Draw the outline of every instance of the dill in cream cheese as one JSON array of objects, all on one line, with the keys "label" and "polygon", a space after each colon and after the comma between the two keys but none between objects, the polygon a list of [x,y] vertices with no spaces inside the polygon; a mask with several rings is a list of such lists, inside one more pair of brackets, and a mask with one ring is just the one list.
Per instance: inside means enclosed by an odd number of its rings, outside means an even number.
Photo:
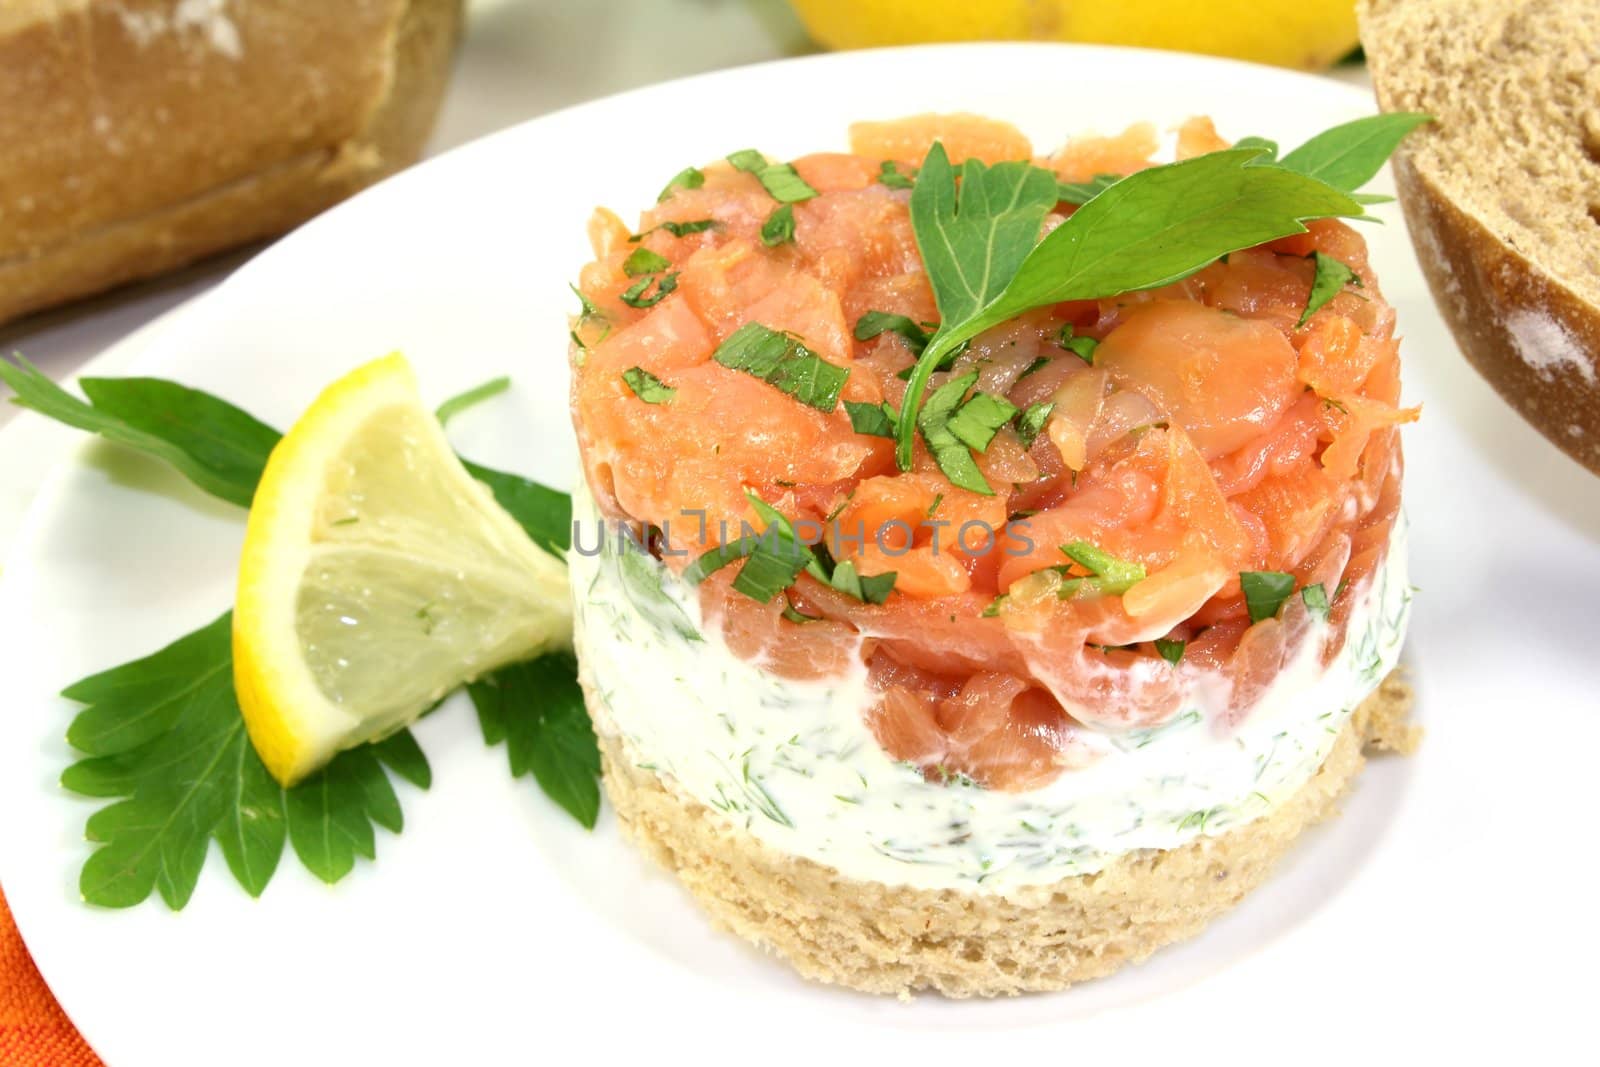
[{"label": "dill in cream cheese", "polygon": [[[959,777],[938,783],[884,753],[862,718],[871,698],[864,665],[824,682],[794,682],[774,676],[728,651],[715,627],[703,629],[696,592],[648,556],[609,537],[598,555],[571,554],[576,638],[585,674],[597,694],[596,729],[622,736],[627,754],[773,847],[835,868],[848,877],[933,889],[1006,892],[1092,872],[1131,850],[1169,849],[1243,825],[1275,809],[1317,772],[1353,711],[1398,661],[1410,608],[1403,521],[1398,523],[1384,565],[1355,596],[1348,639],[1332,665],[1321,666],[1318,640],[1305,641],[1237,731],[1221,733],[1195,703],[1158,728],[1100,735],[1101,758],[1033,790],[1014,794],[988,790]],[[599,524],[594,504],[580,478],[573,511],[581,521]]]}]

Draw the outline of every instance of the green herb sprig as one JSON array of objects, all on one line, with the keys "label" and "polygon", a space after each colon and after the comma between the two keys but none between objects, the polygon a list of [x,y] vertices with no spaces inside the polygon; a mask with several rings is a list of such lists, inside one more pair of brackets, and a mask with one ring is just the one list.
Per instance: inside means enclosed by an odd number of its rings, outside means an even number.
[{"label": "green herb sprig", "polygon": [[942,144],[935,142],[920,168],[910,201],[913,229],[940,312],[941,326],[923,350],[910,377],[897,439],[897,463],[910,470],[913,433],[922,428],[921,414],[931,375],[951,350],[987,329],[1034,308],[1069,300],[1097,299],[1174,283],[1231,252],[1306,231],[1306,220],[1329,217],[1364,218],[1364,206],[1351,192],[1373,176],[1404,135],[1428,117],[1392,113],[1329,129],[1275,162],[1262,142],[1147,169],[1116,181],[1104,181],[1066,221],[1039,240],[1042,219],[1064,193],[1052,173],[1019,161],[987,166],[968,159],[956,174]]},{"label": "green herb sprig", "polygon": [[[350,873],[358,857],[376,857],[375,826],[399,834],[404,821],[393,775],[424,790],[432,783],[428,762],[409,731],[341,754],[322,771],[287,791],[273,781],[248,741],[233,688],[230,612],[157,652],[67,686],[62,696],[84,705],[68,728],[68,742],[83,756],[61,776],[64,789],[113,802],[90,817],[86,835],[96,844],[79,877],[84,900],[105,907],[132,907],[156,892],[173,909],[185,907],[197,883],[210,842],[216,841],[234,877],[251,896],[259,896],[276,873],[286,842],[312,874],[331,884]],[[85,379],[81,382],[90,404],[74,397],[18,356],[13,363],[0,359],[0,378],[17,393],[12,402],[167,462],[199,488],[222,499],[247,507],[279,433],[224,400],[168,381],[138,378]],[[571,498],[527,479],[462,460],[536,543],[559,556],[570,546]],[[507,672],[541,672],[546,679],[574,674],[568,655],[555,653],[487,675],[481,682],[514,694],[499,705],[506,727],[545,737],[517,719],[569,715],[552,704],[563,691],[548,683],[530,690]],[[598,753],[583,748],[579,733],[569,724],[550,736],[561,752],[524,761],[548,794],[586,826],[594,825],[595,806],[580,787],[548,783],[536,760],[558,760],[568,778],[598,767]],[[498,379],[444,402],[438,412],[446,418],[504,389]]]}]

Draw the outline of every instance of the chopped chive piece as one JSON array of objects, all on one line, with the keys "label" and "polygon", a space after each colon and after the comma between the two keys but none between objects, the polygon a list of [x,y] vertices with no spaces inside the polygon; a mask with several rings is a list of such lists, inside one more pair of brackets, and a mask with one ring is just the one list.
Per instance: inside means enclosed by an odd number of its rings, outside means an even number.
[{"label": "chopped chive piece", "polygon": [[1098,341],[1090,337],[1076,336],[1074,326],[1069,323],[1063,325],[1057,337],[1057,343],[1059,347],[1076,355],[1087,364],[1093,365],[1094,352],[1098,346]]},{"label": "chopped chive piece", "polygon": [[1250,620],[1254,623],[1275,617],[1294,589],[1294,576],[1288,573],[1273,571],[1240,572],[1240,578]]},{"label": "chopped chive piece", "polygon": [[773,247],[792,241],[795,234],[795,220],[792,205],[786,203],[774,210],[761,227],[760,236],[764,246]]},{"label": "chopped chive piece", "polygon": [[944,494],[941,492],[936,494],[934,499],[930,505],[926,510],[925,515],[930,518],[935,514],[944,499]]},{"label": "chopped chive piece", "polygon": [[748,173],[757,174],[767,166],[766,158],[756,149],[743,149],[730,154],[726,157],[727,161],[738,170]]},{"label": "chopped chive piece", "polygon": [[923,437],[941,470],[954,485],[982,495],[993,496],[993,490],[984,479],[967,446],[951,430],[949,424],[968,391],[976,384],[979,374],[975,370],[959,378],[951,380],[928,396],[924,403],[918,422]]},{"label": "chopped chive piece", "polygon": [[1312,315],[1339,294],[1347,285],[1362,286],[1361,280],[1352,268],[1331,256],[1316,250],[1312,255],[1315,265],[1315,275],[1306,307],[1296,324],[1297,328],[1304,326]]},{"label": "chopped chive piece", "polygon": [[[1147,576],[1145,567],[1139,563],[1120,560],[1087,541],[1076,541],[1059,548],[1071,560],[1091,573],[1092,578],[1084,584],[1101,594],[1120,595]],[[1063,591],[1071,583],[1063,582]],[[1074,586],[1073,592],[1082,587]]]},{"label": "chopped chive piece", "polygon": [[1054,407],[1054,402],[1041,402],[1031,405],[1021,413],[1017,424],[1018,436],[1024,448],[1029,448],[1043,429]]},{"label": "chopped chive piece", "polygon": [[[674,272],[664,275],[649,275],[641,278],[620,295],[622,302],[630,306],[642,309],[652,307],[676,289],[678,273]],[[649,297],[644,295],[653,284],[657,287],[655,293]]]},{"label": "chopped chive piece", "polygon": [[654,227],[629,236],[630,243],[637,243],[649,234],[658,230],[664,230],[674,236],[680,238],[715,228],[718,224],[715,220],[710,218],[683,222],[669,221],[663,222]]},{"label": "chopped chive piece", "polygon": [[481,384],[446,400],[436,408],[436,417],[441,424],[445,424],[456,415],[477,404],[505,392],[510,386],[510,377],[501,376]]},{"label": "chopped chive piece", "polygon": [[672,177],[658,196],[658,203],[667,200],[677,189],[697,189],[704,185],[705,175],[697,168],[690,165]]},{"label": "chopped chive piece", "polygon": [[1084,204],[1114,183],[1122,179],[1120,175],[1104,174],[1096,174],[1090,181],[1078,183],[1058,182],[1057,192],[1059,201],[1079,206]]},{"label": "chopped chive piece", "polygon": [[1042,356],[1032,361],[1029,365],[1018,377],[1018,381],[1022,380],[1050,363],[1050,358]]},{"label": "chopped chive piece", "polygon": [[1302,588],[1301,593],[1302,599],[1309,613],[1314,617],[1324,621],[1329,620],[1331,609],[1325,588],[1322,582]]},{"label": "chopped chive piece", "polygon": [[743,326],[719,345],[712,357],[721,365],[753,375],[805,404],[829,414],[836,408],[840,392],[849,374],[848,370],[823,360],[794,337],[753,322]]},{"label": "chopped chive piece", "polygon": [[900,336],[915,356],[920,354],[931,336],[927,331],[907,316],[873,310],[867,312],[860,317],[854,327],[853,334],[857,340],[865,341],[870,340],[886,332],[892,332]]},{"label": "chopped chive piece", "polygon": [[915,168],[908,174],[902,172],[895,161],[885,160],[880,163],[877,181],[890,188],[899,189],[909,189],[914,188]]},{"label": "chopped chive piece", "polygon": [[986,393],[976,392],[957,409],[947,422],[947,429],[959,440],[977,452],[985,452],[999,429],[1009,423],[1018,413],[1018,409],[1007,401]]},{"label": "chopped chive piece", "polygon": [[888,438],[894,438],[896,421],[892,409],[887,403],[875,404],[863,402],[845,401],[844,405],[850,420],[853,430],[857,433]]},{"label": "chopped chive piece", "polygon": [[662,272],[671,266],[670,261],[665,257],[645,247],[640,247],[633,250],[625,260],[623,266],[625,274],[630,277],[635,277]]},{"label": "chopped chive piece", "polygon": [[993,599],[981,614],[981,617],[987,618],[998,617],[1004,604],[1008,599],[1008,594],[1001,594]]},{"label": "chopped chive piece", "polygon": [[634,366],[622,372],[621,377],[635,395],[646,403],[661,404],[669,402],[675,395],[677,390],[667,385],[654,375],[640,367]]},{"label": "chopped chive piece", "polygon": [[1183,659],[1186,649],[1187,641],[1168,639],[1155,639],[1154,645],[1158,654],[1170,664],[1176,667]]}]

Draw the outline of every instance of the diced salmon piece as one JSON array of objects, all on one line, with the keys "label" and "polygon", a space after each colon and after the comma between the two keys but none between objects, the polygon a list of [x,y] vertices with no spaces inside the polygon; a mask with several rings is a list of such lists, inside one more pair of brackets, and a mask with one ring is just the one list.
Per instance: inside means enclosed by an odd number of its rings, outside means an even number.
[{"label": "diced salmon piece", "polygon": [[[1397,428],[1418,415],[1402,405],[1393,309],[1381,298],[1361,234],[1336,219],[1310,222],[1306,233],[1237,252],[1170,286],[1035,309],[976,336],[933,386],[975,371],[978,391],[1016,406],[1053,405],[1030,444],[1008,423],[972,458],[993,495],[955,488],[918,434],[909,471],[896,467],[892,439],[854,427],[846,403],[902,408],[916,341],[893,331],[858,340],[854,328],[869,311],[903,316],[930,335],[940,318],[910,220],[908,193],[878,180],[885,159],[914,170],[936,138],[954,159],[1029,160],[1033,148],[1014,126],[969,115],[926,115],[853,127],[850,152],[804,155],[793,166],[819,195],[793,203],[794,239],[768,247],[760,232],[779,205],[758,179],[719,160],[704,167],[700,187],[676,190],[644,212],[635,231],[603,209],[588,224],[594,255],[577,284],[596,311],[574,322],[572,406],[586,477],[607,517],[671,527],[670,544],[697,551],[757,523],[749,492],[822,537],[830,556],[869,576],[896,573],[887,601],[869,604],[807,573],[766,605],[731,589],[737,565],[719,570],[700,587],[702,614],[735,654],[787,679],[835,678],[865,663],[874,699],[864,718],[885,751],[937,780],[964,775],[991,789],[1029,790],[1096,758],[1090,733],[1159,725],[1178,712],[1202,682],[1230,695],[1226,720],[1237,723],[1308,639],[1323,634],[1297,596],[1275,618],[1251,625],[1239,573],[1280,569],[1330,592],[1333,618],[1318,650],[1327,663],[1343,644],[1352,603],[1382,562],[1397,515],[1403,465]],[[752,321],[788,334],[846,373],[839,406],[827,413],[712,357],[725,338]],[[1063,181],[1132,173],[1152,164],[1156,128],[1142,123],[1114,137],[1077,138],[1047,162]],[[628,257],[642,248],[666,259],[675,284],[651,307],[630,306]],[[1316,270],[1314,252],[1340,260],[1360,278],[1301,324]],[[1062,547],[1080,541],[1145,571],[1108,592]],[[1203,117],[1178,128],[1179,156],[1216,151],[1227,143]],[[637,367],[675,391],[648,403],[622,379]],[[1182,662],[1169,665],[1149,643],[1164,636],[1188,642]],[[694,551],[665,559],[681,570]]]},{"label": "diced salmon piece", "polygon": [[1194,116],[1182,123],[1179,128],[1176,149],[1176,158],[1181,160],[1229,148],[1233,144],[1219,135],[1211,118],[1204,116]]},{"label": "diced salmon piece", "polygon": [[1048,162],[1062,180],[1070,182],[1084,182],[1103,174],[1123,176],[1148,167],[1160,146],[1156,129],[1153,123],[1137,123],[1119,135],[1107,137],[1094,136],[1074,138]]},{"label": "diced salmon piece", "polygon": [[1106,370],[1115,386],[1145,396],[1172,421],[1182,426],[1203,455],[1211,459],[1244,446],[1279,419],[1294,398],[1296,354],[1281,332],[1267,324],[1244,319],[1189,301],[1160,301],[1136,310],[1099,345],[1095,362]]},{"label": "diced salmon piece", "polygon": [[942,142],[951,161],[957,163],[970,158],[991,164],[1007,160],[1028,160],[1033,154],[1031,143],[1015,126],[1005,122],[965,113],[926,114],[888,121],[865,121],[852,124],[849,133],[852,152],[872,160],[893,160],[919,166],[935,141]]}]

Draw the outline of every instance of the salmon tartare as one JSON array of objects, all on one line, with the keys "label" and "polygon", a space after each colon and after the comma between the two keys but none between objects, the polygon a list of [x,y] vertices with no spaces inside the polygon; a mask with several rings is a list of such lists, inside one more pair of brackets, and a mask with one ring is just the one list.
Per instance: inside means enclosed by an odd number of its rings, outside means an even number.
[{"label": "salmon tartare", "polygon": [[[856,124],[849,148],[779,162],[751,149],[676,174],[633,226],[603,208],[588,223],[594,257],[577,280],[582,312],[572,321],[572,409],[582,460],[572,560],[578,646],[612,797],[625,823],[732,927],[777,948],[808,974],[869,989],[991,993],[1062,987],[1185,934],[1240,895],[1270,866],[1262,828],[1313,820],[1355,766],[1373,708],[1404,702],[1384,681],[1397,660],[1411,594],[1405,579],[1399,429],[1419,412],[1402,404],[1395,320],[1354,225],[1364,200],[1257,138],[1231,146],[1205,118],[1185,121],[1165,155],[1155,126],[1075,140],[1046,156],[1006,122],[955,114]],[[1126,874],[1161,853],[1189,855],[1226,840],[1259,852],[1215,903],[1170,903],[1170,918],[1114,933],[1116,900],[1062,904],[1099,872]],[[1039,930],[1086,923],[1082,941],[1039,954],[973,934],[972,907]],[[1274,232],[1197,203],[1223,183],[1239,183],[1233,201],[1291,204]],[[879,914],[792,899],[802,869]],[[929,916],[917,938],[863,932],[910,899]]]}]

